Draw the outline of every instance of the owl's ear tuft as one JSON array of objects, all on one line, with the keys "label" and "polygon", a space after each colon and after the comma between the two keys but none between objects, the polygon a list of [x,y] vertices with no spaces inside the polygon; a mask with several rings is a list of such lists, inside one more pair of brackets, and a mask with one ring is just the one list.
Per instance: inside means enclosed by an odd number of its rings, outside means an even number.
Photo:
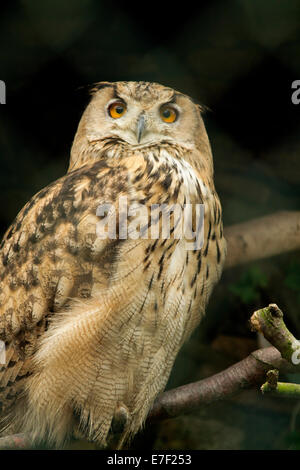
[{"label": "owl's ear tuft", "polygon": [[198,108],[201,115],[208,113],[206,112],[211,112],[212,110],[207,106],[202,104],[196,103],[196,105]]},{"label": "owl's ear tuft", "polygon": [[209,112],[213,111],[207,106],[201,103],[196,99],[192,97],[190,97],[191,100],[196,107],[200,113],[202,115],[208,112]]},{"label": "owl's ear tuft", "polygon": [[100,81],[102,82],[97,82],[90,86],[89,91],[90,95],[93,95],[100,90],[106,87],[111,87],[114,85],[110,82],[106,81]]}]

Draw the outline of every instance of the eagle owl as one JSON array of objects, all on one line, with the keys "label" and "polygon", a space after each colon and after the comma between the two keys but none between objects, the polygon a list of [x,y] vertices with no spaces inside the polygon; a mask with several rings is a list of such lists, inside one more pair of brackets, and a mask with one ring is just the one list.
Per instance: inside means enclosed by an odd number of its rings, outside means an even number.
[{"label": "eagle owl", "polygon": [[[39,192],[26,204],[4,236],[0,254],[0,339],[6,350],[6,363],[0,366],[0,410],[3,433],[26,432],[35,440],[44,440],[59,448],[72,436],[82,436],[104,447],[111,435],[114,421],[122,418],[123,424],[120,446],[134,436],[141,427],[157,395],[164,389],[178,351],[202,318],[213,287],[221,275],[226,249],[223,233],[221,207],[214,187],[212,153],[201,114],[202,108],[186,95],[156,83],[140,82],[100,82],[93,87],[91,100],[81,119],[74,140],[67,174]],[[122,196],[130,206],[141,205],[150,213],[155,207],[191,206],[191,226],[195,227],[195,206],[204,206],[203,246],[187,246],[186,235],[174,237],[176,218],[169,210],[170,236],[145,237],[145,231],[137,237],[121,236],[118,230],[115,237],[102,237],[97,229],[101,220],[112,220],[112,215],[105,217],[99,216],[99,206],[109,203],[114,207],[117,229],[124,226],[126,217],[120,202]],[[162,226],[162,217],[158,215],[152,224]],[[136,217],[133,211],[127,218],[132,225]]]}]

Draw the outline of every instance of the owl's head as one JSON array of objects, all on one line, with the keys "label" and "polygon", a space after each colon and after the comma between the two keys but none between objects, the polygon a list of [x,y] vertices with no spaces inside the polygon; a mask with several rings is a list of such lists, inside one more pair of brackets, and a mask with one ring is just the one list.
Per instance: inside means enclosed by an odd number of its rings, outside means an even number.
[{"label": "owl's head", "polygon": [[124,145],[134,149],[145,148],[155,145],[164,144],[179,146],[189,151],[198,150],[210,154],[210,146],[201,114],[202,108],[186,95],[156,83],[132,82],[99,82],[92,90],[92,98],[82,117],[73,143],[69,171],[77,168],[91,160],[90,156],[95,154],[95,148],[99,149],[104,148],[109,144]]}]

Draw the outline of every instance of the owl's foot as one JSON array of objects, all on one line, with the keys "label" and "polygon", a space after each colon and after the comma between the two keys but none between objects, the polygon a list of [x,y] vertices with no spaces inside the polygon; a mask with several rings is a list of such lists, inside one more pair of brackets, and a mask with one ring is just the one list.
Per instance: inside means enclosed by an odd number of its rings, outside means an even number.
[{"label": "owl's foot", "polygon": [[119,405],[115,412],[111,425],[111,431],[115,434],[122,433],[124,430],[129,420],[129,411],[127,407],[123,404]]}]

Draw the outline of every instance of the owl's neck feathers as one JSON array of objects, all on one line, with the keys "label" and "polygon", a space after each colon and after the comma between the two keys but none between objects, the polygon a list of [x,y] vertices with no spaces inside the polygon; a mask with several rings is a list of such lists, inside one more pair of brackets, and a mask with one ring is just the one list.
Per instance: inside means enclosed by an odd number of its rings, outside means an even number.
[{"label": "owl's neck feathers", "polygon": [[103,159],[116,160],[116,164],[123,158],[136,158],[137,154],[142,155],[145,159],[150,158],[157,162],[162,162],[162,155],[169,155],[168,164],[173,159],[180,161],[185,160],[197,173],[198,177],[210,188],[214,188],[213,177],[213,165],[211,151],[209,141],[200,141],[199,145],[187,146],[174,143],[166,140],[142,146],[133,146],[121,139],[111,136],[106,138],[88,142],[86,136],[82,137],[76,136],[72,148],[70,162],[68,172],[70,172],[84,166]]}]

